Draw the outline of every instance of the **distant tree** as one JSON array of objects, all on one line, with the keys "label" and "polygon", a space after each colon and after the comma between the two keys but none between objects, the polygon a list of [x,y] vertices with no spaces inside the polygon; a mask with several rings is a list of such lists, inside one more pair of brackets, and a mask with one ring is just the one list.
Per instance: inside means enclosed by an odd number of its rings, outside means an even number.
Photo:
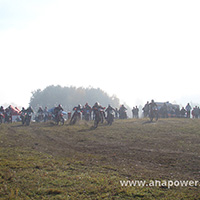
[{"label": "distant tree", "polygon": [[87,101],[90,105],[94,105],[95,102],[99,102],[101,105],[106,106],[110,104],[114,107],[119,107],[119,99],[115,96],[110,96],[105,92],[99,88],[88,88],[78,87],[80,88],[72,87],[62,87],[58,85],[56,86],[52,85],[47,87],[44,90],[38,89],[37,90],[32,92],[32,94],[29,105],[32,106],[34,110],[37,110],[39,106],[51,108],[61,103],[65,111],[66,110],[72,110],[73,107],[79,104],[84,105]]}]

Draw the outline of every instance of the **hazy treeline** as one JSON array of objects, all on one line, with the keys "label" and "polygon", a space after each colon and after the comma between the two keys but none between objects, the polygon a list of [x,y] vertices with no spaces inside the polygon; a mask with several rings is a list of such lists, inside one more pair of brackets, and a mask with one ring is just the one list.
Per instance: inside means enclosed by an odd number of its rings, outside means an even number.
[{"label": "hazy treeline", "polygon": [[62,104],[64,110],[72,110],[73,107],[79,104],[84,105],[85,105],[86,102],[92,106],[94,105],[94,103],[98,101],[101,105],[106,106],[110,104],[114,107],[119,107],[120,103],[119,99],[115,96],[110,96],[105,92],[99,88],[95,89],[96,88],[88,88],[78,87],[80,88],[72,87],[64,87],[51,85],[47,87],[43,90],[39,89],[35,91],[32,92],[32,96],[30,100],[30,106],[32,106],[32,108],[36,110],[39,106],[51,108],[58,105],[58,104]]}]

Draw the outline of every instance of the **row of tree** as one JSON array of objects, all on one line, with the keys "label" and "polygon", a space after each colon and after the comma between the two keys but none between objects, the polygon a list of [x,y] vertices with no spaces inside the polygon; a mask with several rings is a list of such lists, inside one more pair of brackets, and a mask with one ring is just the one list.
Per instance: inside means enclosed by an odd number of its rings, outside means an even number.
[{"label": "row of tree", "polygon": [[88,88],[78,87],[80,88],[72,87],[64,87],[51,85],[47,87],[43,90],[39,89],[35,91],[32,92],[32,96],[30,100],[30,106],[32,106],[34,110],[37,110],[39,106],[51,108],[60,104],[63,106],[64,110],[68,111],[72,110],[73,107],[79,104],[84,105],[85,105],[86,101],[89,105],[94,105],[95,102],[99,102],[101,105],[106,106],[110,104],[114,107],[115,107],[119,108],[120,104],[120,103],[119,99],[115,96],[110,96],[105,92],[99,88]]}]

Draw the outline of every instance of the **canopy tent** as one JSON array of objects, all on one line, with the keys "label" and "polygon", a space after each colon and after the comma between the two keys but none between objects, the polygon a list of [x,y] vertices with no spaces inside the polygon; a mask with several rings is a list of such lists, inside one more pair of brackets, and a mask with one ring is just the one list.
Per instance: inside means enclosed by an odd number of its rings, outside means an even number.
[{"label": "canopy tent", "polygon": [[12,109],[11,110],[12,115],[17,116],[15,115],[20,115],[20,110],[16,107],[11,106],[13,105],[8,106]]}]

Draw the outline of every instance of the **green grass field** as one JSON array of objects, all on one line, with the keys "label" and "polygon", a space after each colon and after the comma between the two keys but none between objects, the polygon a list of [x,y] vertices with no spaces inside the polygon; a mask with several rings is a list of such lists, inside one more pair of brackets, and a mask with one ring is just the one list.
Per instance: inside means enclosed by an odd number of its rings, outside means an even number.
[{"label": "green grass field", "polygon": [[28,127],[23,127],[20,123],[6,124],[0,124],[0,199],[90,199],[191,199],[200,199],[200,186],[175,187],[159,186],[152,187],[148,186],[122,186],[119,180],[137,180],[149,182],[153,180],[166,181],[176,181],[187,180],[200,181],[200,120],[196,119],[160,119],[155,123],[149,123],[147,119],[130,119],[126,120],[116,120],[111,127],[103,124],[96,129],[91,128],[93,124],[82,121],[73,127],[66,124],[63,126],[57,126],[50,123],[33,123]]}]

